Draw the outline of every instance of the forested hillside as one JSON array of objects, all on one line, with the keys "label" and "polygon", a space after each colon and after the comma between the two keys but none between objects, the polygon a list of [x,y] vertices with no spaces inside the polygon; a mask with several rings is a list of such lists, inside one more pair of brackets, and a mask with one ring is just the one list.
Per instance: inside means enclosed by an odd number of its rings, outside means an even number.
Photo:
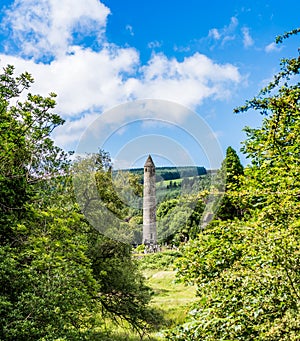
[{"label": "forested hillside", "polygon": [[[207,174],[205,167],[199,166],[183,166],[173,167],[169,166],[171,167],[156,167],[156,179],[157,181],[168,180],[172,180],[189,177],[197,176]],[[142,178],[144,170],[143,168],[134,168],[130,169],[127,169],[123,170],[137,175],[141,177],[142,180]]]}]

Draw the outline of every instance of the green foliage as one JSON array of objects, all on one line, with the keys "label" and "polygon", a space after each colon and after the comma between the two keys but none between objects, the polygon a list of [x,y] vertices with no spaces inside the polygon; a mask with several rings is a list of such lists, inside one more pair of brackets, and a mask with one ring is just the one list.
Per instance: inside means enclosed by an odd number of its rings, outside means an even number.
[{"label": "green foliage", "polygon": [[223,197],[219,208],[217,213],[217,217],[222,220],[229,220],[235,217],[241,217],[242,215],[241,208],[239,204],[239,200],[236,199],[235,192],[239,189],[242,176],[244,172],[244,169],[236,152],[232,147],[228,147],[226,151],[226,157],[222,163],[221,168],[217,175],[217,180],[218,178],[221,185],[225,182],[225,192]]},{"label": "green foliage", "polygon": [[157,210],[157,216],[158,218],[162,218],[166,216],[170,211],[171,210],[177,206],[179,202],[179,199],[170,199],[172,200],[165,201],[160,204]]},{"label": "green foliage", "polygon": [[139,259],[139,266],[141,270],[147,270],[151,269],[160,270],[173,270],[175,265],[175,260],[180,257],[182,256],[181,252],[172,250],[168,250],[163,252],[148,254],[145,255]]},{"label": "green foliage", "polygon": [[18,340],[39,339],[46,337],[54,339],[61,337],[75,338],[79,337],[81,328],[92,322],[88,317],[95,308],[95,301],[98,285],[93,276],[89,265],[90,261],[85,254],[86,246],[84,235],[77,230],[83,228],[79,217],[68,209],[53,208],[49,210],[34,211],[32,220],[27,219],[15,228],[22,233],[23,238],[26,229],[28,234],[20,247],[7,249],[2,254],[5,261],[9,256],[13,261],[13,266],[4,270],[9,272],[3,279],[1,297],[1,314],[2,319],[1,338],[8,340]]},{"label": "green foliage", "polygon": [[[61,186],[62,178],[52,179],[51,184],[34,186],[39,196],[35,195],[36,202],[26,204],[26,210],[22,216],[18,216],[16,222],[9,225],[15,240],[7,242],[1,246],[1,295],[0,307],[1,321],[1,327],[0,331],[1,339],[10,340],[35,340],[47,337],[51,339],[62,338],[80,339],[84,334],[84,328],[94,323],[90,317],[96,306],[95,298],[100,286],[93,277],[90,261],[86,255],[87,247],[86,232],[90,229],[64,192],[65,186]],[[56,181],[57,190],[53,190]],[[41,197],[44,192],[45,198]]]},{"label": "green foliage", "polygon": [[[156,179],[157,181],[161,181],[162,179],[166,181],[178,179],[187,177],[205,175],[207,170],[203,167],[195,166],[188,166],[174,167],[170,166],[172,167],[156,167]],[[144,168],[136,168],[127,170],[129,172],[139,176],[142,178],[144,172]]]},{"label": "green foliage", "polygon": [[107,313],[115,320],[124,320],[128,322],[138,331],[154,325],[156,316],[154,311],[146,307],[151,298],[151,290],[145,285],[143,276],[139,271],[137,262],[131,257],[131,246],[107,238],[99,234],[95,231],[90,233],[90,238],[88,255],[92,262],[93,273],[100,286],[99,300]]},{"label": "green foliage", "polygon": [[0,162],[0,220],[1,224],[0,239],[1,274],[0,313],[1,317],[0,338],[7,340],[19,340],[38,339],[46,336],[54,338],[69,335],[79,335],[74,326],[82,324],[80,316],[92,307],[86,303],[96,290],[96,283],[91,276],[91,272],[87,265],[88,261],[82,250],[84,237],[72,232],[78,228],[78,218],[71,214],[70,207],[61,208],[51,202],[54,182],[60,186],[68,164],[68,155],[54,145],[49,136],[54,128],[63,123],[62,119],[51,111],[55,107],[54,94],[44,97],[28,93],[25,102],[19,101],[19,97],[23,91],[28,89],[33,80],[27,72],[15,78],[13,66],[7,66],[0,77]]},{"label": "green foliage", "polygon": [[[194,241],[188,244],[183,251],[184,257],[178,261],[179,274],[182,280],[197,285],[199,299],[185,324],[166,333],[166,339],[174,340],[300,340],[300,290],[300,262],[299,258],[300,208],[299,156],[300,152],[300,86],[299,79],[300,61],[299,57],[283,60],[281,66],[281,70],[270,84],[260,92],[259,96],[247,102],[245,106],[238,108],[235,112],[241,112],[251,109],[258,110],[265,116],[261,129],[246,128],[247,138],[244,144],[243,150],[253,163],[246,168],[244,174],[233,178],[234,187],[228,187],[228,194],[237,201],[245,214],[230,221],[215,221]],[[299,29],[284,35],[284,39],[291,34],[298,33]]]},{"label": "green foliage", "polygon": [[146,247],[145,244],[141,244],[137,246],[134,251],[136,252],[134,253],[141,254],[139,253],[144,253]]},{"label": "green foliage", "polygon": [[[0,226],[0,244],[0,340],[89,340],[104,339],[104,322],[106,314],[118,322],[125,321],[141,335],[144,335],[155,322],[157,314],[147,306],[151,295],[135,262],[132,258],[130,247],[103,237],[89,224],[74,202],[73,184],[70,179],[68,155],[55,145],[50,138],[50,133],[64,121],[51,111],[55,107],[54,94],[46,98],[28,93],[24,103],[19,98],[23,90],[27,91],[33,81],[30,75],[26,73],[14,78],[12,66],[8,66],[0,76]],[[87,209],[95,199],[90,195],[100,196],[107,209],[123,218],[126,211],[121,201],[113,190],[109,155],[102,151],[93,159],[89,158],[84,165],[94,172],[94,183],[82,177],[83,185],[87,185]],[[82,167],[80,175],[89,170]],[[130,178],[131,183],[136,184],[135,178]],[[111,220],[105,220],[106,224],[110,224]]]},{"label": "green foliage", "polygon": [[160,238],[160,242],[163,243],[167,242],[177,245],[191,238],[195,238],[201,229],[200,224],[204,207],[204,199],[206,196],[206,192],[200,192],[202,193],[187,195],[183,195],[178,199],[172,199],[164,201],[160,204],[157,210],[157,216],[158,234]]},{"label": "green foliage", "polygon": [[[109,154],[100,150],[99,153],[89,154],[83,157],[78,157],[73,164],[73,181],[76,198],[85,216],[92,225],[101,233],[111,238],[125,243],[134,244],[141,242],[141,235],[142,227],[138,218],[141,214],[141,197],[142,187],[137,176],[133,174],[123,172],[117,173],[112,171],[112,166]],[[101,159],[105,162],[105,166],[101,166]],[[131,219],[135,215],[135,219]]]},{"label": "green foliage", "polygon": [[63,123],[59,116],[51,112],[55,105],[55,94],[51,94],[45,98],[28,93],[27,98],[24,103],[17,101],[15,105],[10,105],[11,102],[19,97],[23,90],[27,90],[33,81],[30,75],[26,73],[14,78],[13,74],[14,70],[14,66],[8,65],[0,76],[0,194],[0,222],[2,226],[0,234],[0,241],[13,241],[13,232],[10,227],[13,220],[17,219],[23,215],[26,210],[24,205],[33,199],[35,194],[33,184],[58,173],[62,174],[68,164],[67,159],[68,155],[53,144],[49,137],[49,135],[55,127]]},{"label": "green foliage", "polygon": [[225,177],[226,185],[226,189],[235,189],[233,188],[234,184],[237,188],[239,185],[239,179],[242,174],[244,169],[236,152],[232,147],[228,147],[226,151],[226,156],[221,166],[221,175]]},{"label": "green foliage", "polygon": [[207,340],[298,340],[299,330],[299,286],[300,282],[298,249],[299,231],[299,222],[288,229],[281,230],[276,227],[263,225],[257,221],[246,224],[234,222],[226,225],[222,224],[209,228],[185,249],[184,258],[178,259],[179,275],[188,283],[197,284],[199,300],[195,305],[187,324],[169,333],[167,339],[192,340],[198,339]]}]

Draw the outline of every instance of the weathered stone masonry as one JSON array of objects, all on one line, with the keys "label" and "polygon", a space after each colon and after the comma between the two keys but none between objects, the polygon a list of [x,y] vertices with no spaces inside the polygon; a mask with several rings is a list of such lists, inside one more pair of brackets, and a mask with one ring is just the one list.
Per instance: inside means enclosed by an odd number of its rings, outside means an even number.
[{"label": "weathered stone masonry", "polygon": [[143,205],[143,244],[149,244],[156,245],[157,243],[156,215],[156,183],[155,166],[153,161],[150,155],[149,155],[145,163],[144,168],[144,182]]}]

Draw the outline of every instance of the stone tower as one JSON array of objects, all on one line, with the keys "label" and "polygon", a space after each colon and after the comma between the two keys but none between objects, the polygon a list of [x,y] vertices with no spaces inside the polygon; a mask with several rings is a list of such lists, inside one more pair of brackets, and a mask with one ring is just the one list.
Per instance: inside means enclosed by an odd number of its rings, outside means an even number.
[{"label": "stone tower", "polygon": [[150,155],[149,155],[145,163],[144,168],[144,180],[143,203],[143,243],[148,244],[157,245],[156,215],[156,183],[155,166],[152,159]]}]

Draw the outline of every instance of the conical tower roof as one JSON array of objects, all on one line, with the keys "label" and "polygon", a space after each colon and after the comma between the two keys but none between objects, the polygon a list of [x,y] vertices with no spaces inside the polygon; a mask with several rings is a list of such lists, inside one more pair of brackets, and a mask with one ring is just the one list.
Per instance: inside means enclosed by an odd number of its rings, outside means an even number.
[{"label": "conical tower roof", "polygon": [[144,167],[155,167],[154,163],[151,156],[149,155],[144,165]]}]

